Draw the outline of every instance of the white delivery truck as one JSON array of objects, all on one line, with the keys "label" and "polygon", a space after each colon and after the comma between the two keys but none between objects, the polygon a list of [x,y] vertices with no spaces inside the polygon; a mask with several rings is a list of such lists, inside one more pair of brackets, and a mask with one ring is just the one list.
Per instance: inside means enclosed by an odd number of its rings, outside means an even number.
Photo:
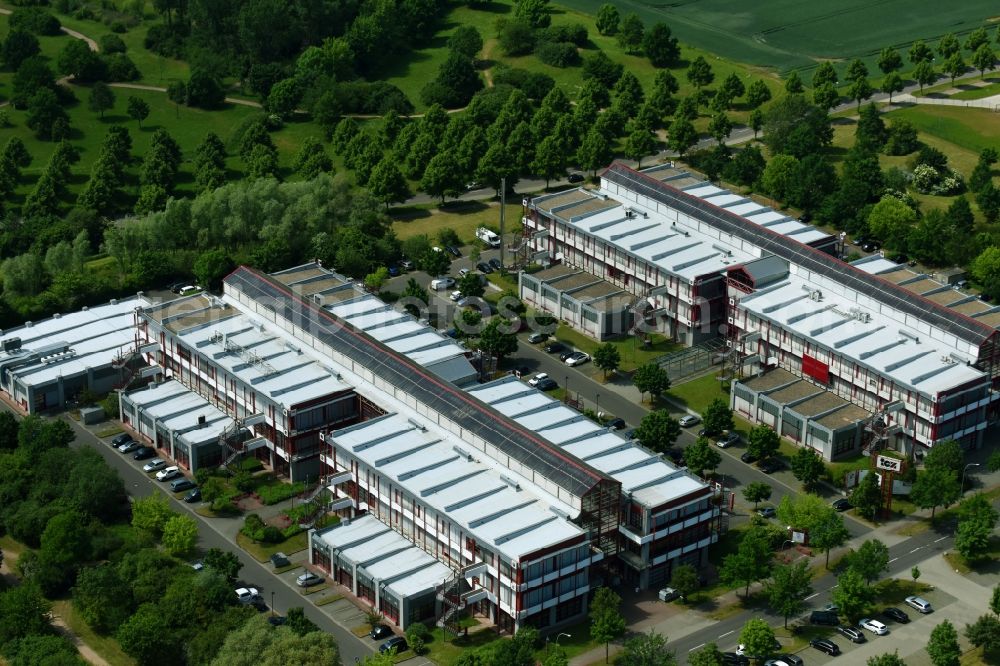
[{"label": "white delivery truck", "polygon": [[500,246],[501,240],[499,235],[485,227],[479,227],[476,231],[476,237],[491,247],[496,248]]}]

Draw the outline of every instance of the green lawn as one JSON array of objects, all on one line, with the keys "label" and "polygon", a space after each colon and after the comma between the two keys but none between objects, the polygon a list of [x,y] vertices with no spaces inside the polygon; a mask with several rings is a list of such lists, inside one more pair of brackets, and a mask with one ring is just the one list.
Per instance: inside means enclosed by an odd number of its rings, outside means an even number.
[{"label": "green lawn", "polygon": [[[454,230],[465,245],[475,242],[475,230],[481,226],[499,227],[500,205],[496,202],[448,202],[443,209],[435,206],[410,206],[393,208],[390,212],[393,218],[393,229],[399,239],[404,240],[419,234],[426,234],[433,244],[437,244],[437,236],[442,229],[449,228]],[[509,230],[519,229],[522,208],[520,204],[508,203],[506,207],[506,225]]]},{"label": "green lawn", "polygon": [[[636,337],[632,336],[606,341],[618,349],[621,359],[620,371],[627,373],[633,371],[641,365],[645,364],[677,349],[679,346],[660,335],[652,334],[650,346],[645,346]],[[559,324],[554,338],[564,343],[592,355],[599,345],[604,344],[579,332],[564,324]],[[603,372],[592,366],[595,374],[599,377],[603,377]]]},{"label": "green lawn", "polygon": [[987,85],[964,90],[950,96],[951,99],[964,100],[975,100],[1000,94],[1000,82],[995,79],[986,79],[992,82]]},{"label": "green lawn", "polygon": [[265,544],[255,542],[241,533],[237,535],[237,544],[260,562],[266,562],[275,552],[284,552],[287,556],[306,549],[308,545],[308,532],[303,531],[277,544]]},{"label": "green lawn", "polygon": [[893,111],[887,114],[887,119],[902,118],[909,120],[921,133],[933,135],[958,146],[977,153],[984,148],[995,146],[1000,138],[1000,115],[986,109],[938,106],[931,107],[923,106],[915,106]]},{"label": "green lawn", "polygon": [[722,398],[728,401],[729,392],[722,390],[722,383],[717,377],[714,371],[709,374],[672,386],[667,395],[688,408],[698,413],[703,413],[709,404],[716,398]]}]

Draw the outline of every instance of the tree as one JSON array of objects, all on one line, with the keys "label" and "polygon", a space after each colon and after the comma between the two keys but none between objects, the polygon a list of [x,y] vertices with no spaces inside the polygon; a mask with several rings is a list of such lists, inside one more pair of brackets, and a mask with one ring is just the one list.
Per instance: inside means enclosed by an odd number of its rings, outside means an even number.
[{"label": "tree", "polygon": [[948,33],[941,38],[937,48],[938,52],[943,58],[947,58],[961,51],[961,45],[954,33]]},{"label": "tree", "polygon": [[624,634],[626,622],[620,611],[621,599],[614,591],[606,587],[598,588],[590,605],[589,615],[591,620],[590,635],[592,639],[599,643],[604,643],[606,648],[606,664],[608,661],[610,642],[618,638]]},{"label": "tree", "polygon": [[225,91],[218,79],[209,70],[193,67],[185,89],[186,105],[209,109],[219,108],[225,100]]},{"label": "tree", "polygon": [[55,130],[60,122],[68,122],[68,116],[63,106],[59,101],[55,93],[49,88],[41,88],[29,100],[26,123],[29,128],[33,130],[38,138],[44,140],[57,139]]},{"label": "tree", "polygon": [[768,484],[764,482],[756,482],[750,482],[743,487],[742,492],[744,499],[749,502],[753,502],[755,511],[760,501],[768,501],[772,495],[772,487]]},{"label": "tree", "polygon": [[752,109],[749,115],[748,123],[754,132],[754,138],[755,140],[763,126],[765,117],[761,109]]},{"label": "tree", "polygon": [[416,262],[417,268],[424,271],[432,276],[446,275],[450,269],[451,263],[449,257],[443,252],[436,252],[432,250],[427,250],[424,254],[418,257]]},{"label": "tree", "polygon": [[[993,246],[986,248],[975,258],[970,266],[970,272],[975,280],[982,288],[985,294],[995,297],[1000,294],[1000,248]],[[985,193],[996,193],[1000,199],[1000,192],[989,182],[980,193],[980,198]],[[977,199],[977,203],[982,207],[982,202]]]},{"label": "tree", "polygon": [[700,581],[698,573],[695,567],[689,564],[682,564],[674,567],[670,581],[670,587],[674,588],[681,595],[682,599],[687,597],[695,592],[700,586]]},{"label": "tree", "polygon": [[790,461],[791,467],[793,474],[803,485],[806,489],[814,487],[826,472],[826,466],[822,459],[810,448],[803,447],[799,449]]},{"label": "tree", "polygon": [[[420,93],[425,103],[430,104],[438,103],[447,108],[455,108],[467,105],[475,93],[484,86],[471,58],[457,51],[449,51],[445,61],[441,64],[436,79]],[[532,2],[536,0],[523,0],[518,5],[527,2]]]},{"label": "tree", "polygon": [[936,443],[926,455],[924,459],[924,465],[925,469],[936,468],[943,468],[951,470],[957,474],[961,474],[965,466],[964,453],[959,443],[954,440],[947,440]]},{"label": "tree", "polygon": [[233,270],[234,264],[229,254],[220,248],[203,252],[196,258],[193,268],[194,275],[206,289],[218,289],[221,285],[222,279]]},{"label": "tree", "polygon": [[911,74],[919,85],[922,94],[925,86],[933,84],[937,79],[937,75],[931,62],[927,61],[921,61],[916,66]]},{"label": "tree", "polygon": [[92,85],[88,103],[88,107],[91,111],[98,112],[102,120],[105,111],[114,107],[115,97],[108,85],[102,82],[97,82]]},{"label": "tree", "polygon": [[670,388],[671,384],[669,376],[666,370],[660,364],[653,362],[641,365],[633,374],[633,383],[640,393],[650,393],[651,399],[656,399],[664,392]]},{"label": "tree", "polygon": [[165,498],[159,493],[141,498],[136,498],[132,504],[132,526],[138,529],[147,531],[158,537],[162,532],[168,520],[176,514],[171,510]]},{"label": "tree", "polygon": [[747,621],[740,632],[739,642],[745,646],[745,653],[753,655],[758,658],[762,659],[771,655],[774,651],[774,645],[776,641],[773,630],[763,619],[754,618]]},{"label": "tree", "polygon": [[707,644],[702,648],[688,654],[688,662],[689,666],[725,666],[724,658],[722,653],[714,642]]},{"label": "tree", "polygon": [[852,505],[858,509],[859,514],[875,520],[875,514],[881,503],[881,492],[879,486],[879,476],[874,472],[870,472],[861,479],[858,485],[852,492],[850,496],[850,501]]},{"label": "tree", "polygon": [[902,58],[897,50],[891,47],[886,47],[881,50],[877,63],[878,67],[882,73],[887,75],[898,70],[902,67]]},{"label": "tree", "polygon": [[678,422],[670,416],[666,410],[654,410],[645,415],[635,433],[635,437],[645,446],[658,453],[666,453],[676,442],[680,434],[680,427]]},{"label": "tree", "polygon": [[986,653],[1000,651],[1000,619],[995,615],[986,614],[979,617],[973,624],[966,624],[965,635],[974,646],[983,648]]},{"label": "tree", "polygon": [[643,43],[644,31],[644,27],[640,18],[634,13],[628,13],[622,19],[617,34],[617,40],[620,47],[627,53],[637,53],[641,48]]},{"label": "tree", "polygon": [[804,93],[804,85],[797,70],[792,70],[786,77],[784,85],[785,92],[790,95],[796,95]]},{"label": "tree", "polygon": [[688,80],[695,88],[699,90],[711,84],[714,80],[714,73],[711,67],[703,56],[698,56],[690,64],[686,72],[686,76]]},{"label": "tree", "polygon": [[962,652],[959,645],[957,632],[949,620],[944,620],[931,630],[929,641],[926,648],[934,666],[959,666]]},{"label": "tree", "polygon": [[603,371],[605,380],[609,372],[613,372],[617,370],[621,362],[621,357],[618,348],[612,343],[608,342],[600,345],[596,348],[593,357],[594,365]]},{"label": "tree", "polygon": [[637,168],[641,168],[642,157],[650,154],[654,152],[656,147],[655,139],[651,132],[643,128],[637,128],[628,134],[625,144],[624,151],[626,156],[637,161]]},{"label": "tree", "polygon": [[672,36],[670,28],[662,22],[657,22],[652,26],[643,39],[643,50],[653,66],[662,68],[672,66],[680,56],[680,50],[677,38]]},{"label": "tree", "polygon": [[809,103],[800,93],[783,97],[770,104],[764,113],[763,140],[773,153],[785,153],[800,158],[806,155],[819,152],[832,141],[832,129],[827,111]]},{"label": "tree", "polygon": [[48,615],[51,606],[42,595],[37,586],[28,583],[12,587],[0,593],[0,645],[8,645],[14,640],[47,633],[50,629]]},{"label": "tree", "polygon": [[12,28],[9,32],[0,49],[0,55],[6,68],[17,71],[25,61],[40,53],[40,45],[36,36],[26,31]]},{"label": "tree", "polygon": [[127,103],[127,115],[138,122],[140,129],[143,121],[147,118],[150,112],[150,108],[147,102],[141,98],[133,96],[129,96]]},{"label": "tree", "polygon": [[837,577],[838,583],[832,593],[833,602],[838,606],[839,613],[847,618],[852,623],[856,624],[858,620],[866,615],[871,611],[875,593],[875,589],[866,583],[862,575],[855,568],[850,567]]},{"label": "tree", "polygon": [[551,22],[551,18],[548,5],[548,0],[518,0],[515,4],[514,11],[514,15],[516,19],[522,20],[535,29],[548,27]]},{"label": "tree", "polygon": [[454,154],[448,150],[435,155],[427,165],[420,182],[420,188],[428,194],[439,197],[443,205],[446,196],[458,196],[463,190],[464,180],[460,165]]},{"label": "tree", "polygon": [[693,146],[698,142],[698,133],[690,119],[682,117],[675,117],[668,131],[668,147],[682,156]]},{"label": "tree", "polygon": [[812,77],[812,87],[817,88],[826,84],[836,85],[838,81],[838,76],[832,62],[828,61],[823,61],[817,68]]},{"label": "tree", "polygon": [[972,66],[981,72],[981,77],[985,77],[985,72],[994,68],[997,60],[996,54],[988,44],[984,43],[977,48],[973,54],[972,59]]},{"label": "tree", "polygon": [[949,56],[945,61],[943,65],[943,71],[949,75],[953,85],[955,79],[965,73],[967,66],[960,52],[956,52]]},{"label": "tree", "polygon": [[796,563],[776,566],[772,572],[771,579],[766,587],[770,609],[783,616],[785,629],[789,617],[799,613],[805,608],[805,598],[812,594],[811,577],[807,560],[801,559]]},{"label": "tree", "polygon": [[973,562],[982,558],[990,552],[990,538],[997,522],[998,514],[989,501],[980,492],[967,498],[960,503],[958,509],[959,519],[955,539],[955,548],[966,560]]},{"label": "tree", "polygon": [[471,272],[459,278],[457,285],[458,289],[464,296],[477,297],[482,297],[485,292],[485,286],[481,275],[476,273]]},{"label": "tree", "polygon": [[554,134],[544,138],[538,146],[535,158],[531,163],[531,168],[534,172],[544,177],[547,189],[551,180],[564,175],[568,159],[566,143]]},{"label": "tree", "polygon": [[581,168],[590,171],[595,177],[597,169],[602,168],[610,162],[612,155],[612,149],[610,139],[602,132],[592,129],[586,133],[577,150],[577,160]]},{"label": "tree", "polygon": [[409,188],[406,181],[395,160],[386,157],[375,166],[368,181],[368,189],[374,197],[388,208],[391,203],[405,201],[410,195]]},{"label": "tree", "polygon": [[826,555],[825,568],[829,568],[830,549],[844,545],[851,536],[845,525],[843,517],[832,509],[811,527],[809,535],[810,544],[817,548],[824,550]]},{"label": "tree", "polygon": [[721,455],[706,437],[699,437],[694,444],[687,447],[684,452],[684,460],[690,470],[694,473],[700,476],[705,476],[704,472],[713,473],[721,462]]},{"label": "tree", "polygon": [[112,564],[102,564],[97,566],[83,568],[80,572],[73,590],[73,605],[92,628],[102,634],[113,633],[134,612],[134,604],[132,590],[128,582],[122,578],[117,569]]},{"label": "tree", "polygon": [[906,666],[905,661],[899,657],[897,651],[893,652],[871,657],[866,661],[866,666]]},{"label": "tree", "polygon": [[192,551],[197,542],[198,537],[197,522],[189,516],[183,515],[175,515],[166,522],[163,528],[162,542],[165,549],[170,555],[181,556]]},{"label": "tree", "polygon": [[721,398],[715,398],[708,406],[702,416],[706,433],[710,436],[721,434],[724,431],[733,429],[734,425],[732,410],[729,407],[727,401]]},{"label": "tree", "polygon": [[765,578],[770,574],[772,560],[771,545],[768,533],[764,527],[751,525],[744,533],[737,551],[726,556],[719,572],[721,578],[728,584],[745,584],[745,597],[749,596],[749,585]]},{"label": "tree", "polygon": [[604,3],[598,10],[595,22],[598,32],[602,35],[606,36],[613,35],[618,31],[620,24],[620,15],[616,5],[609,3]]},{"label": "tree", "polygon": [[985,27],[980,27],[970,33],[966,40],[964,47],[967,51],[974,52],[982,45],[989,44],[990,40]]},{"label": "tree", "polygon": [[869,585],[878,578],[881,573],[888,571],[889,557],[888,547],[878,539],[869,539],[864,541],[855,553],[850,557],[850,566],[863,576]]},{"label": "tree", "polygon": [[921,509],[932,508],[931,520],[933,521],[937,506],[947,507],[961,498],[961,490],[957,476],[953,470],[942,467],[925,468],[925,470],[919,473],[913,485],[910,498]]},{"label": "tree", "polygon": [[870,98],[874,91],[868,79],[862,78],[852,82],[848,89],[848,96],[857,102],[857,107],[860,111],[861,102]]},{"label": "tree", "polygon": [[469,58],[475,59],[483,47],[483,40],[481,35],[476,27],[471,25],[464,25],[457,28],[448,40],[448,48],[458,52]]},{"label": "tree", "polygon": [[777,453],[780,445],[780,436],[771,428],[765,425],[757,425],[750,429],[747,440],[747,452],[759,459],[764,459],[769,458]]},{"label": "tree", "polygon": [[675,666],[677,662],[674,652],[667,648],[667,637],[653,630],[646,633],[640,633],[625,641],[623,653],[616,657],[616,665],[621,666]]},{"label": "tree", "polygon": [[225,577],[229,584],[234,584],[238,578],[242,565],[237,555],[229,551],[224,551],[218,548],[210,548],[205,554],[202,559],[204,566],[216,571]]},{"label": "tree", "polygon": [[724,112],[719,112],[711,118],[708,128],[709,133],[716,139],[719,145],[723,145],[724,141],[732,131],[733,127],[732,122]]},{"label": "tree", "polygon": [[[479,341],[479,349],[489,356],[496,357],[498,366],[504,357],[516,353],[518,346],[518,340],[509,323],[499,317],[493,317],[481,331]],[[502,325],[506,330],[501,330]]]},{"label": "tree", "polygon": [[1000,616],[1000,585],[998,585],[993,588],[989,605],[990,605],[990,609],[995,615]]},{"label": "tree", "polygon": [[746,104],[751,109],[757,109],[770,100],[772,96],[769,88],[763,80],[757,79],[750,84],[747,90],[746,97]]}]

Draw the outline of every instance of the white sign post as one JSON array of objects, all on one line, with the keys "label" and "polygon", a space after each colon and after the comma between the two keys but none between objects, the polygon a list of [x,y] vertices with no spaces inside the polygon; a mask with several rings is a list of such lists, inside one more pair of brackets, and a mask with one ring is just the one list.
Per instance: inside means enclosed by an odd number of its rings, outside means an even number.
[{"label": "white sign post", "polygon": [[895,458],[880,455],[877,459],[876,464],[877,469],[883,470],[896,473],[900,472],[902,461]]}]

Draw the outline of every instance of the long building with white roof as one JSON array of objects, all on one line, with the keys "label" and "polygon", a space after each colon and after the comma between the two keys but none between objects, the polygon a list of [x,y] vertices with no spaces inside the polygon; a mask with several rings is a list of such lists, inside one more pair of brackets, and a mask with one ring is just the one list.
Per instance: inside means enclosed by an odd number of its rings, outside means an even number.
[{"label": "long building with white roof", "polygon": [[5,331],[0,341],[0,387],[22,411],[30,414],[53,409],[62,409],[84,389],[96,394],[106,393],[122,382],[124,374],[117,364],[136,345],[135,324],[135,310],[148,305],[148,301],[140,295],[129,299],[114,299],[108,304],[86,307],[76,312],[55,316],[40,322],[26,322],[23,326]]}]

